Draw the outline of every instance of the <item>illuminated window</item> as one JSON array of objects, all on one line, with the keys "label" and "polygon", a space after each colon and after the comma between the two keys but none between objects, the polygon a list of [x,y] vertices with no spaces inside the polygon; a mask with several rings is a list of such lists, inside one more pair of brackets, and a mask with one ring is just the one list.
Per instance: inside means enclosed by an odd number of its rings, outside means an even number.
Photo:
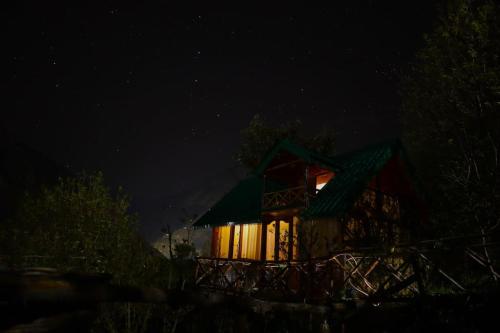
[{"label": "illuminated window", "polygon": [[241,225],[235,225],[234,229],[233,248],[233,259],[237,259],[239,257],[240,243]]},{"label": "illuminated window", "polygon": [[230,244],[232,244],[232,254],[231,259],[236,259],[240,258],[245,259],[260,260],[262,229],[262,224],[245,224],[243,225],[233,225],[234,229],[232,241],[231,240],[231,226],[220,226],[214,228],[213,245],[213,255],[218,258],[229,258],[230,248]]},{"label": "illuminated window", "polygon": [[333,172],[329,172],[317,176],[316,179],[316,190],[318,191],[320,190],[333,178],[334,174]]},{"label": "illuminated window", "polygon": [[285,260],[288,258],[289,240],[289,225],[288,223],[284,221],[280,221],[280,233],[279,242],[280,240],[279,249],[279,260]]},{"label": "illuminated window", "polygon": [[[279,260],[285,260],[288,258],[289,236],[289,224],[282,220],[279,223],[279,243],[278,248],[279,256]],[[273,221],[267,225],[266,246],[266,260],[275,260],[275,256],[276,238],[275,240],[276,226],[277,222]]]},{"label": "illuminated window", "polygon": [[275,256],[275,229],[276,223],[274,220],[273,222],[268,224],[267,226],[266,245],[266,260],[270,260],[270,261],[274,260]]},{"label": "illuminated window", "polygon": [[299,259],[299,255],[298,236],[298,228],[299,218],[295,216],[293,218],[293,237],[292,242],[293,255],[292,259],[294,260],[298,260]]},{"label": "illuminated window", "polygon": [[229,248],[231,232],[230,231],[231,227],[229,226],[219,226],[221,227],[216,227],[214,231],[215,233],[214,242],[215,240],[214,248],[214,252],[216,257],[221,258],[228,258],[229,252]]},{"label": "illuminated window", "polygon": [[260,260],[261,238],[262,233],[261,224],[244,224],[242,227],[242,234],[241,239],[242,237],[241,248],[241,258],[248,259]]}]

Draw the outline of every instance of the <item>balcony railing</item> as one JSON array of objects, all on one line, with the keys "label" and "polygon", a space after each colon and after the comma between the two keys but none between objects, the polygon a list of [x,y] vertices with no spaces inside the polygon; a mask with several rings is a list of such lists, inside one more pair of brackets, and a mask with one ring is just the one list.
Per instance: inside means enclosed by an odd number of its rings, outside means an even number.
[{"label": "balcony railing", "polygon": [[318,301],[343,297],[366,298],[385,288],[396,288],[392,293],[404,298],[417,292],[417,288],[412,268],[404,257],[395,255],[384,257],[366,254],[340,253],[329,258],[304,261],[292,261],[279,263],[202,258],[197,259],[196,286],[232,293],[250,295],[258,298],[285,299],[292,301],[308,299]]},{"label": "balcony railing", "polygon": [[263,193],[263,204],[262,206],[263,210],[268,210],[281,208],[288,207],[301,207],[305,206],[308,194],[304,186],[300,186],[296,187],[290,188],[287,189],[273,192]]},{"label": "balcony railing", "polygon": [[484,234],[428,240],[410,244],[399,244],[390,249],[378,248],[366,248],[353,251],[345,248],[324,258],[279,262],[234,260],[210,258],[197,258],[197,267],[195,275],[196,286],[236,294],[243,294],[265,299],[279,299],[318,301],[345,299],[367,299],[375,303],[383,299],[389,300],[406,299],[423,294],[430,295],[454,295],[480,291],[497,290],[500,282],[500,270],[498,256],[500,252],[500,242],[497,241],[499,234]]}]

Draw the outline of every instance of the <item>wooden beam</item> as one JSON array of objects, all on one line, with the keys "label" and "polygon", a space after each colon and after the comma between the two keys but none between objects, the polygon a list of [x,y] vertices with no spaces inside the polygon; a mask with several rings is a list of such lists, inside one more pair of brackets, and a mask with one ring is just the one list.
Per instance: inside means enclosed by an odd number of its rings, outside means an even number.
[{"label": "wooden beam", "polygon": [[266,172],[271,171],[285,167],[291,165],[295,164],[303,161],[300,159],[296,159],[298,160],[295,160],[279,164],[273,167],[266,169]]},{"label": "wooden beam", "polygon": [[304,198],[304,204],[306,208],[309,207],[309,168],[309,164],[307,164],[305,168],[304,177],[304,185],[305,189]]},{"label": "wooden beam", "polygon": [[241,224],[239,225],[240,229],[239,237],[238,248],[238,259],[241,259],[242,249],[243,230],[243,224]]},{"label": "wooden beam", "polygon": [[219,253],[218,252],[218,241],[217,243],[218,237],[218,227],[213,227],[212,231],[212,235],[211,252],[211,256],[213,257],[217,257]]},{"label": "wooden beam", "polygon": [[289,236],[288,243],[288,261],[293,260],[294,236],[293,220],[293,216],[292,215],[289,219],[289,229],[288,238]]},{"label": "wooden beam", "polygon": [[395,295],[396,294],[400,291],[410,286],[412,283],[417,282],[417,278],[415,274],[414,274],[394,285],[386,289],[382,288],[369,297],[369,300],[373,302],[381,301],[385,299],[389,296]]},{"label": "wooden beam", "polygon": [[263,222],[262,224],[261,235],[261,259],[262,261],[266,261],[267,240],[267,222]]},{"label": "wooden beam", "polygon": [[280,220],[278,219],[279,220],[275,220],[275,243],[274,256],[275,261],[279,261],[279,255],[280,237]]},{"label": "wooden beam", "polygon": [[[230,235],[229,244],[228,255],[228,259],[232,259],[233,257],[234,238],[234,231],[235,227],[236,226],[232,225],[230,227]],[[241,235],[241,232],[240,233]]]}]

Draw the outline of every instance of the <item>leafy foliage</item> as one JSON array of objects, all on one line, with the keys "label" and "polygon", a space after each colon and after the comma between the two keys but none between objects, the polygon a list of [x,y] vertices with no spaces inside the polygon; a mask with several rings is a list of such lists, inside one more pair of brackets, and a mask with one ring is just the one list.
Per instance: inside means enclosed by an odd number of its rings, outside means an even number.
[{"label": "leafy foliage", "polygon": [[[57,185],[50,188],[45,188],[37,195],[26,194],[18,213],[0,231],[0,253],[7,256],[10,265],[14,267],[33,266],[46,266],[56,268],[60,271],[107,273],[112,275],[114,284],[163,287],[166,283],[165,278],[170,268],[161,256],[153,254],[151,249],[137,234],[137,218],[128,213],[129,201],[120,189],[114,196],[105,185],[102,174],[84,175],[73,178],[60,179]],[[148,304],[127,304],[105,304],[100,307],[100,312],[95,325],[95,329],[113,332],[122,331],[143,331],[148,327],[153,311],[157,311],[159,306]]]},{"label": "leafy foliage", "polygon": [[[27,194],[19,212],[10,222],[3,235],[2,243],[7,253],[17,258],[35,256],[46,258],[44,263],[63,270],[74,269],[88,272],[111,273],[117,281],[132,283],[140,279],[150,253],[146,246],[136,233],[136,217],[128,214],[129,199],[120,191],[113,197],[104,184],[102,174],[85,175],[75,178],[60,179],[59,183],[51,188],[44,188],[37,197]],[[138,268],[134,273],[133,267]]]},{"label": "leafy foliage", "polygon": [[436,227],[441,233],[460,233],[494,228],[499,222],[500,179],[498,154],[500,119],[500,5],[491,1],[477,1],[458,0],[450,2],[446,13],[433,33],[426,37],[426,47],[418,54],[417,61],[403,86],[403,107],[404,141],[427,188]]},{"label": "leafy foliage", "polygon": [[295,143],[328,156],[333,155],[335,151],[336,133],[329,129],[325,129],[311,136],[304,135],[302,131],[302,122],[299,120],[290,121],[276,126],[269,125],[258,113],[251,121],[248,127],[242,131],[242,142],[236,157],[239,162],[250,169],[255,169],[267,152],[280,140],[287,139]]}]

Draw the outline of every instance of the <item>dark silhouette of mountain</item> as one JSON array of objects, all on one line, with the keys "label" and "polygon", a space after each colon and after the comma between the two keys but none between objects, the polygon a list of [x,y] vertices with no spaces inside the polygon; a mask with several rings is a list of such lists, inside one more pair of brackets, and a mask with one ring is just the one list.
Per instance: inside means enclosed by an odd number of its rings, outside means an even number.
[{"label": "dark silhouette of mountain", "polygon": [[27,192],[38,192],[44,185],[47,186],[54,184],[58,178],[70,175],[69,171],[38,151],[30,147],[11,138],[5,134],[0,133],[0,222],[13,213],[23,195]]}]

